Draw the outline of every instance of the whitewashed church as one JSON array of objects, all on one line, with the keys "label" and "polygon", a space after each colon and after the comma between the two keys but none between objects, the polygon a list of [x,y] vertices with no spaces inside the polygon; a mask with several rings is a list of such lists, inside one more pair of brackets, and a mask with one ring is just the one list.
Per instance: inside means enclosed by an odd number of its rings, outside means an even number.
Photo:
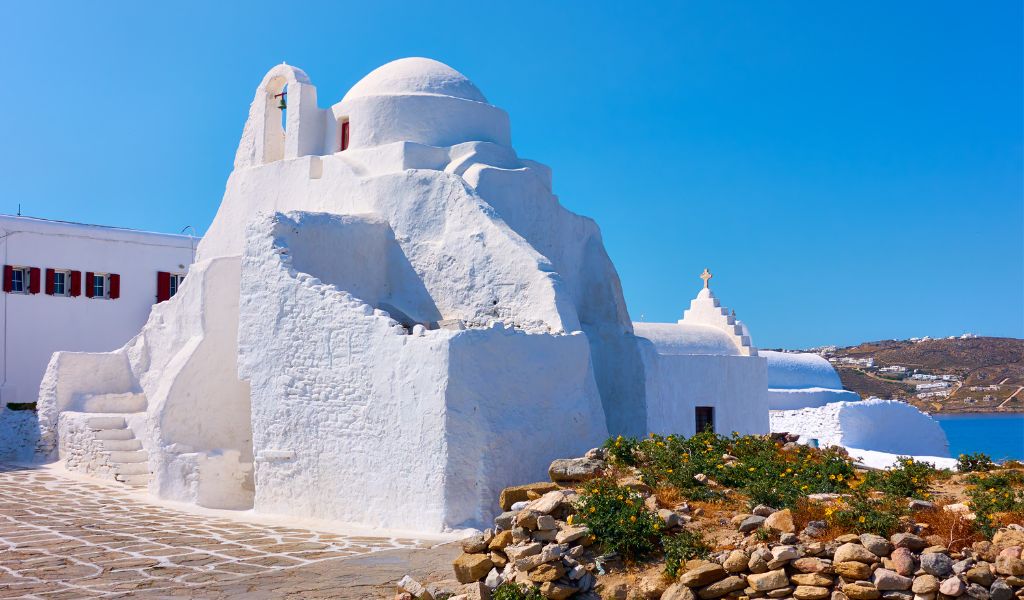
[{"label": "whitewashed church", "polygon": [[[212,506],[320,518],[377,527],[438,531],[484,524],[502,487],[543,478],[551,459],[577,455],[614,434],[721,432],[764,433],[769,430],[770,363],[753,345],[748,329],[713,296],[708,277],[678,323],[632,323],[596,223],[562,208],[553,192],[551,169],[515,154],[508,116],[459,72],[434,60],[408,57],[372,71],[326,109],[305,73],[285,63],[272,69],[257,88],[219,211],[197,250],[196,260],[177,295],[155,306],[141,332],[114,353],[54,353],[40,388],[38,458],[63,460],[68,468],[136,485],[161,498]],[[807,387],[798,364],[780,389],[792,396]]]}]

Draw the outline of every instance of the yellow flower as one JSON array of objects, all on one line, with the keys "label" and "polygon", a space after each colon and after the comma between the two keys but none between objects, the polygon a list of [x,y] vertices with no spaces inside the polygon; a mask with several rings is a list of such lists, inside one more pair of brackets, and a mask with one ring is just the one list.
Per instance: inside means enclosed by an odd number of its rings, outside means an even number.
[{"label": "yellow flower", "polygon": [[842,476],[841,474],[836,477],[837,481],[843,481],[843,474]]},{"label": "yellow flower", "polygon": [[835,478],[836,478],[834,474],[830,474],[829,477],[830,480],[835,480]]},{"label": "yellow flower", "polygon": [[596,507],[592,506],[589,508],[589,512],[593,513],[596,512]]},{"label": "yellow flower", "polygon": [[724,468],[724,465],[720,464],[715,468],[722,469]]},{"label": "yellow flower", "polygon": [[572,525],[573,521],[573,515],[569,515],[566,521],[568,525]]},{"label": "yellow flower", "polygon": [[803,485],[802,487],[801,485],[801,490],[806,490],[808,489],[808,485]]},{"label": "yellow flower", "polygon": [[599,490],[597,488],[593,488],[592,490],[591,488],[591,492],[595,494],[598,493]]},{"label": "yellow flower", "polygon": [[829,516],[833,514],[834,513],[834,509],[830,507],[824,511],[826,516]]},{"label": "yellow flower", "polygon": [[865,516],[860,516],[858,520],[859,522],[864,523],[866,520]]},{"label": "yellow flower", "polygon": [[616,498],[621,501],[624,499],[622,495],[620,495]]},{"label": "yellow flower", "polygon": [[671,474],[672,472],[673,474],[673,469],[667,469],[667,473]]},{"label": "yellow flower", "polygon": [[634,515],[630,517],[630,521],[632,522],[636,522],[637,518],[635,515]]},{"label": "yellow flower", "polygon": [[792,473],[793,471],[793,469],[791,468],[787,468],[786,471],[788,473]]},{"label": "yellow flower", "polygon": [[786,473],[780,473],[780,478],[784,478],[786,477]]},{"label": "yellow flower", "polygon": [[748,470],[749,472],[753,472],[755,471],[755,467],[749,467]]}]

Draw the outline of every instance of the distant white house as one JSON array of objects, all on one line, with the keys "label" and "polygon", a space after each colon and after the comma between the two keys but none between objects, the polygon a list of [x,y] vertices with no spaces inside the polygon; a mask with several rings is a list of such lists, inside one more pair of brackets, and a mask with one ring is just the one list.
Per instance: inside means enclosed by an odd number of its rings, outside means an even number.
[{"label": "distant white house", "polygon": [[943,382],[939,382],[920,384],[916,384],[916,390],[920,391],[946,389],[952,386],[949,382],[941,381]]},{"label": "distant white house", "polygon": [[0,411],[31,407],[36,401],[42,376],[54,351],[112,351],[128,341],[145,322],[153,304],[171,297],[189,269],[196,240],[188,236],[156,233],[19,216],[0,215],[0,250],[3,254],[3,292],[0,296],[0,328],[3,338],[0,348]]},{"label": "distant white house", "polygon": [[896,365],[890,366],[879,368],[879,372],[890,373],[905,373],[907,370],[907,368],[902,366]]}]

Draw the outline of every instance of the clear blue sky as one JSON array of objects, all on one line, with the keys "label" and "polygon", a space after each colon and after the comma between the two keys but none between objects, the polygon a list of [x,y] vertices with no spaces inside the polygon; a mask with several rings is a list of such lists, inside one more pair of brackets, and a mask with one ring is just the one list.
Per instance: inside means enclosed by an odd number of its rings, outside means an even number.
[{"label": "clear blue sky", "polygon": [[0,145],[1,212],[38,216],[175,232],[190,223],[204,232],[216,210],[255,87],[269,67],[284,60],[305,69],[317,86],[322,107],[335,102],[365,73],[392,59],[420,54],[448,63],[474,80],[490,101],[510,112],[517,152],[553,166],[556,191],[565,207],[596,219],[619,272],[633,319],[676,320],[702,283],[696,277],[706,265],[715,273],[713,288],[750,326],[757,346],[794,347],[921,335],[979,334],[1024,337],[1024,175],[1022,5],[1018,0],[983,2],[472,2],[39,2],[5,2],[0,54],[5,58],[5,143]]}]

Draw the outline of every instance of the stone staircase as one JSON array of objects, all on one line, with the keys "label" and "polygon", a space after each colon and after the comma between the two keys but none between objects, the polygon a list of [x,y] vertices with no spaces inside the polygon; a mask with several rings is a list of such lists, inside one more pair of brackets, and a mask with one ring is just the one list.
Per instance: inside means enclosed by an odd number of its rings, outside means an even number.
[{"label": "stone staircase", "polygon": [[134,487],[142,487],[147,485],[149,480],[148,453],[129,427],[124,416],[120,415],[89,416],[87,426],[92,430],[94,439],[99,442],[99,453],[106,455],[106,462],[115,480]]}]

